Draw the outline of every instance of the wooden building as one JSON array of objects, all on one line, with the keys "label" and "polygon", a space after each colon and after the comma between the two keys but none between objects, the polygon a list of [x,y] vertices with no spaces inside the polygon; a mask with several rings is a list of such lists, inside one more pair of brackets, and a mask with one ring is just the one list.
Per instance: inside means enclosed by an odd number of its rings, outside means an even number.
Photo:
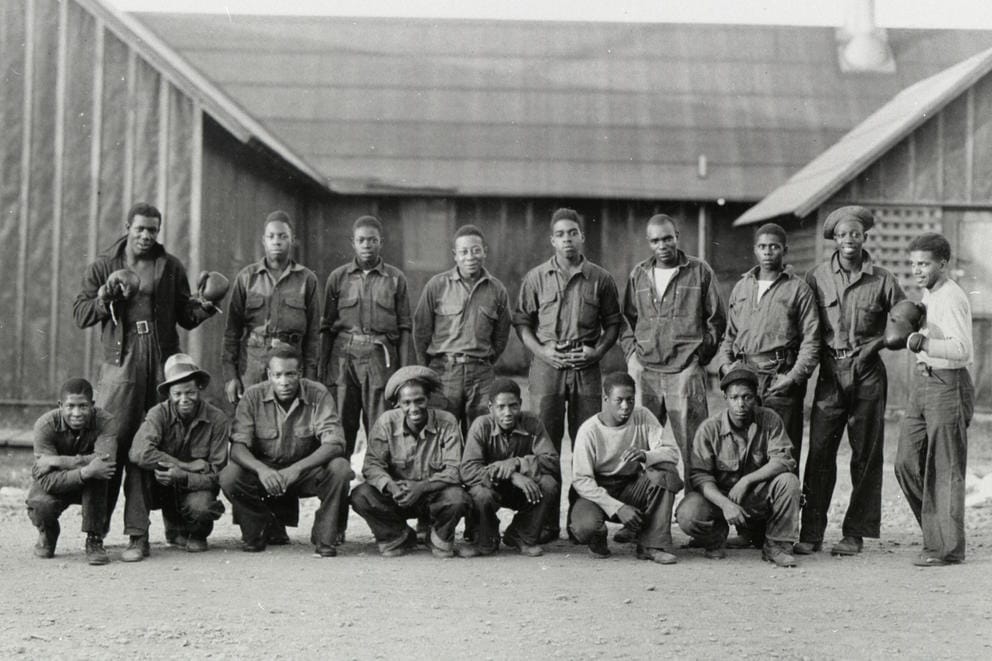
[{"label": "wooden building", "polygon": [[[912,280],[906,249],[911,238],[924,231],[943,232],[952,246],[951,275],[970,296],[974,321],[976,403],[984,410],[992,408],[992,234],[992,48],[905,89],[737,220],[739,226],[775,219],[789,224],[793,255],[797,268],[804,271],[831,255],[835,246],[821,235],[823,220],[834,208],[852,203],[871,207],[879,221],[865,245],[875,260],[899,276],[908,295],[918,300],[920,293]],[[904,401],[911,362],[905,352],[885,353],[890,367],[890,402],[900,407]]]},{"label": "wooden building", "polygon": [[[81,331],[73,324],[72,307],[86,265],[123,233],[126,213],[134,201],[150,201],[164,212],[161,241],[186,264],[192,279],[201,268],[231,273],[260,254],[258,219],[273,208],[286,208],[305,226],[310,219],[322,217],[331,197],[324,178],[135,19],[111,10],[96,0],[4,0],[0,7],[0,276],[5,285],[0,290],[0,413],[4,427],[28,420],[56,400],[58,385],[69,376],[86,375],[94,379],[102,356],[97,333]],[[222,317],[213,319],[184,339],[184,344],[210,372],[219,375],[219,348],[223,327]]]}]

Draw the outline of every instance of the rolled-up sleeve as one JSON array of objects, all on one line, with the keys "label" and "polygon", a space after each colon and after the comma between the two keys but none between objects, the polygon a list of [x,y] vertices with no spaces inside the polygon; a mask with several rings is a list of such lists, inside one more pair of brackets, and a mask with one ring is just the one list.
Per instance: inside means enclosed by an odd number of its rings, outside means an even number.
[{"label": "rolled-up sleeve", "polygon": [[469,487],[481,484],[489,486],[489,481],[484,470],[486,465],[485,461],[484,444],[489,435],[489,429],[485,422],[486,416],[480,416],[472,424],[468,432],[459,468],[461,482]]},{"label": "rolled-up sleeve", "polygon": [[521,457],[519,472],[535,480],[542,475],[550,475],[560,482],[561,480],[560,459],[559,454],[555,448],[545,427],[540,421],[536,421],[536,426],[533,431],[532,454]]},{"label": "rolled-up sleeve", "polygon": [[513,326],[524,326],[536,329],[538,322],[538,312],[539,308],[538,297],[538,275],[533,270],[524,277],[518,296],[517,305],[512,318]]},{"label": "rolled-up sleeve", "polygon": [[692,444],[689,475],[691,485],[698,490],[704,483],[717,483],[716,474],[714,442],[719,438],[720,428],[720,423],[716,420],[711,419],[706,421],[698,428]]},{"label": "rolled-up sleeve", "polygon": [[763,430],[767,437],[767,444],[768,462],[780,464],[786,472],[794,472],[796,467],[796,461],[793,455],[793,448],[791,440],[786,433],[784,425],[780,417],[772,411],[768,411],[763,420]]},{"label": "rolled-up sleeve", "polygon": [[237,405],[231,431],[231,443],[238,443],[247,446],[250,450],[253,446],[253,441],[255,430],[254,418],[256,409],[260,406],[261,402],[258,392],[251,389],[242,398]]},{"label": "rolled-up sleeve", "polygon": [[441,456],[443,467],[439,470],[432,473],[427,480],[431,482],[456,485],[460,485],[460,475],[459,468],[462,457],[462,435],[460,430],[456,425],[445,426],[439,430],[439,434],[435,442],[440,444]]},{"label": "rolled-up sleeve", "polygon": [[600,324],[604,330],[612,326],[620,324],[622,320],[619,292],[616,284],[613,278],[607,273],[603,273],[599,280],[599,308]]},{"label": "rolled-up sleeve", "polygon": [[159,449],[167,423],[166,417],[162,413],[162,406],[158,405],[150,410],[135,435],[129,454],[129,460],[141,468],[147,470],[153,470],[167,455]]},{"label": "rolled-up sleeve", "polygon": [[321,389],[321,393],[317,397],[312,409],[311,422],[315,436],[319,439],[321,444],[334,446],[336,450],[335,456],[343,456],[346,446],[342,429],[333,398],[326,389]]},{"label": "rolled-up sleeve", "polygon": [[390,439],[393,431],[381,416],[373,425],[368,435],[366,452],[362,471],[365,481],[380,492],[384,492],[385,488],[393,479],[390,473]]}]

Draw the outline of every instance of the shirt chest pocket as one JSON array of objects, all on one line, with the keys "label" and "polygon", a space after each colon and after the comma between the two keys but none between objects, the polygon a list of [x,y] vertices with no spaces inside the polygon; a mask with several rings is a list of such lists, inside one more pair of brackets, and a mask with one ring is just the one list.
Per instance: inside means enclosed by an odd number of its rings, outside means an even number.
[{"label": "shirt chest pocket", "polygon": [[856,324],[856,331],[859,335],[866,336],[880,335],[884,330],[884,311],[881,305],[874,302],[868,302],[866,303],[859,303],[856,308],[857,319]]},{"label": "shirt chest pocket", "polygon": [[715,461],[717,469],[721,472],[730,473],[735,473],[739,471],[741,466],[741,458],[733,448],[721,448],[719,452],[716,454]]},{"label": "shirt chest pocket", "polygon": [[296,294],[283,296],[278,330],[286,332],[297,332],[302,333],[306,331],[307,325],[306,304],[302,295]]},{"label": "shirt chest pocket", "polygon": [[256,427],[254,437],[253,450],[263,457],[274,458],[278,455],[279,437],[279,430],[269,427]]},{"label": "shirt chest pocket", "polygon": [[595,290],[589,289],[582,292],[579,298],[579,304],[578,319],[584,330],[594,329],[598,328],[599,316],[599,299]]},{"label": "shirt chest pocket", "polygon": [[495,305],[481,305],[479,307],[475,322],[475,329],[477,338],[488,343],[493,333],[498,317],[497,309]]},{"label": "shirt chest pocket", "polygon": [[250,291],[247,294],[245,301],[246,316],[253,322],[262,321],[256,318],[263,314],[266,301],[266,297],[259,293]]}]

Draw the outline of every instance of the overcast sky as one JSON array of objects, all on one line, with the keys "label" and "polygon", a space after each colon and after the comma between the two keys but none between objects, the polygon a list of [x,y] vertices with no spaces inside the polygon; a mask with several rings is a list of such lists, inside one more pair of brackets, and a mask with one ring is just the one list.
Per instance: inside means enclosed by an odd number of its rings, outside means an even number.
[{"label": "overcast sky", "polygon": [[[809,25],[841,25],[848,0],[570,0],[362,0],[104,0],[126,11],[154,11],[259,14],[295,14],[351,16],[402,16],[417,17],[644,22],[690,22]],[[932,27],[992,29],[992,0],[876,0],[876,20],[881,27]]]}]

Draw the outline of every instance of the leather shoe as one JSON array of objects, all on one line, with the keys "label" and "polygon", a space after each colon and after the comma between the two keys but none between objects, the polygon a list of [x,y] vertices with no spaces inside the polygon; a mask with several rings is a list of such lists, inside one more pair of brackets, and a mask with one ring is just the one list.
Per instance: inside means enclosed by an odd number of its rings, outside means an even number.
[{"label": "leather shoe", "polygon": [[277,546],[290,545],[290,539],[286,530],[285,526],[274,524],[270,524],[267,529],[265,543],[268,545]]},{"label": "leather shoe", "polygon": [[596,559],[603,559],[608,558],[612,555],[607,543],[606,534],[595,536],[589,541],[588,546],[589,552],[592,557]]},{"label": "leather shoe", "polygon": [[169,545],[184,548],[186,547],[189,540],[187,535],[183,531],[169,530],[165,533],[166,541]]},{"label": "leather shoe", "polygon": [[85,545],[85,553],[88,564],[95,566],[105,565],[109,563],[110,559],[104,547],[102,538],[98,535],[89,534],[87,537]]},{"label": "leather shoe", "polygon": [[946,566],[957,563],[935,556],[929,556],[922,552],[918,557],[913,560],[912,564],[919,567],[935,567]]},{"label": "leather shoe", "polygon": [[787,551],[788,544],[784,544],[775,542],[766,542],[762,550],[762,559],[771,562],[779,567],[795,567],[797,563],[793,555]]},{"label": "leather shoe", "polygon": [[242,541],[241,548],[243,552],[254,553],[264,552],[266,549],[266,543],[263,539],[262,541],[256,541],[252,542],[246,541]]},{"label": "leather shoe", "polygon": [[807,542],[801,541],[793,545],[793,553],[796,555],[811,555],[822,550],[822,542]]},{"label": "leather shoe", "polygon": [[315,546],[314,556],[317,557],[322,558],[337,557],[337,550],[335,546]]},{"label": "leather shoe", "polygon": [[738,534],[728,537],[724,546],[728,549],[736,550],[753,548],[754,544],[751,538],[745,535]]},{"label": "leather shoe", "polygon": [[150,555],[150,547],[147,535],[131,535],[129,543],[125,550],[121,554],[121,560],[124,562],[139,562]]},{"label": "leather shoe", "polygon": [[705,549],[703,554],[707,559],[721,560],[727,557],[726,551],[723,545],[719,545]]},{"label": "leather shoe", "polygon": [[206,538],[193,536],[187,538],[185,547],[187,552],[194,553],[204,552],[208,550],[208,546]]},{"label": "leather shoe", "polygon": [[55,549],[58,533],[52,534],[40,531],[38,539],[32,551],[37,558],[48,559],[53,558]]},{"label": "leather shoe", "polygon": [[614,543],[623,544],[633,543],[637,541],[637,533],[625,526],[624,526],[614,534],[613,539]]},{"label": "leather shoe", "polygon": [[845,536],[831,548],[831,555],[836,556],[851,556],[859,554],[862,550],[863,546],[863,540],[861,537],[849,536]]},{"label": "leather shoe", "polygon": [[527,545],[514,534],[510,534],[504,533],[502,538],[504,546],[517,550],[522,555],[529,557],[538,557],[543,556],[543,548],[538,545]]},{"label": "leather shoe", "polygon": [[649,560],[658,564],[667,565],[676,564],[678,560],[676,556],[662,549],[656,548],[646,548],[641,546],[637,546],[636,551],[636,557],[645,560]]}]

